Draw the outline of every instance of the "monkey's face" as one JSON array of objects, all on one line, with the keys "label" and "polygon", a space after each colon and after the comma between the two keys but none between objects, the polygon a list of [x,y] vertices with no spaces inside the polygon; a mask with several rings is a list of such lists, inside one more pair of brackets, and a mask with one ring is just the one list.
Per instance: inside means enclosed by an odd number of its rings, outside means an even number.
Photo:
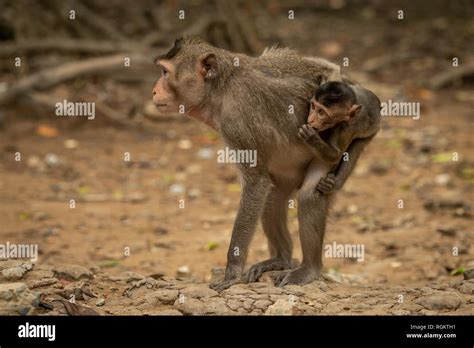
[{"label": "monkey's face", "polygon": [[333,115],[330,109],[326,107],[320,103],[314,98],[312,98],[311,103],[311,107],[307,122],[314,128],[318,130],[318,131],[322,131],[331,127],[333,123]]},{"label": "monkey's face", "polygon": [[203,105],[210,89],[209,80],[215,77],[217,68],[214,54],[210,53],[193,56],[178,56],[168,60],[159,60],[157,64],[160,70],[161,75],[154,87],[153,92],[153,102],[162,113],[187,113],[196,109]]},{"label": "monkey's face", "polygon": [[325,106],[313,98],[311,101],[311,108],[310,113],[308,117],[308,122],[311,126],[319,131],[323,131],[327,129],[331,128],[344,121],[349,121],[353,115],[351,111],[352,109],[343,104],[339,103],[334,104],[329,107]]}]

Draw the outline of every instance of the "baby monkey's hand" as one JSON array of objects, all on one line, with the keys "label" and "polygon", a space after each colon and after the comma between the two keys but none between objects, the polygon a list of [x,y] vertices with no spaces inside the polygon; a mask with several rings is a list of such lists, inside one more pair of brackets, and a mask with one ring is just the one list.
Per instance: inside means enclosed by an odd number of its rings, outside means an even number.
[{"label": "baby monkey's hand", "polygon": [[312,126],[308,124],[303,124],[305,125],[301,126],[298,132],[299,137],[305,141],[308,142],[311,140],[318,138],[319,138],[319,135],[317,131]]}]

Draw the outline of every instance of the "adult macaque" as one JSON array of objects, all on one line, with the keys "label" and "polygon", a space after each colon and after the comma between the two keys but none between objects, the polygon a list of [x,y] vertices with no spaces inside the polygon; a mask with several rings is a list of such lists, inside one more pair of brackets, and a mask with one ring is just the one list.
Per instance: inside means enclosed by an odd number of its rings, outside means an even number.
[{"label": "adult macaque", "polygon": [[[314,152],[297,135],[299,127],[306,122],[314,86],[330,80],[340,80],[339,67],[324,60],[304,57],[289,49],[268,49],[260,57],[250,57],[217,48],[196,38],[178,39],[171,50],[157,59],[162,75],[153,89],[153,101],[162,112],[177,112],[181,106],[188,115],[205,123],[219,131],[230,148],[240,150],[257,150],[258,166],[252,167],[244,163],[238,164],[242,186],[240,206],[235,221],[227,257],[227,264],[224,281],[212,286],[217,290],[222,290],[241,281],[250,243],[260,217],[269,243],[271,258],[251,267],[243,281],[256,281],[265,270],[289,270],[278,285],[304,284],[318,278],[322,267],[322,246],[326,222],[326,211],[331,195],[321,195],[315,188],[320,179],[325,177],[334,164],[314,160]],[[301,266],[290,270],[292,244],[287,225],[288,198],[298,189],[298,217],[303,256]],[[356,159],[360,149],[351,145],[347,152]]]}]

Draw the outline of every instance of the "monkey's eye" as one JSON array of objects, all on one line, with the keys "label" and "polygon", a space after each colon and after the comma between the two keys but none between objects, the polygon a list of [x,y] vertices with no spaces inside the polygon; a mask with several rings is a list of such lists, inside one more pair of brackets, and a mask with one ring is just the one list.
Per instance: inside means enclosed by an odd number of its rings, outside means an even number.
[{"label": "monkey's eye", "polygon": [[323,110],[321,108],[320,110],[319,108],[318,113],[317,115],[319,120],[321,120],[325,118],[325,114]]},{"label": "monkey's eye", "polygon": [[162,68],[162,77],[166,79],[169,77],[169,71],[164,68]]}]

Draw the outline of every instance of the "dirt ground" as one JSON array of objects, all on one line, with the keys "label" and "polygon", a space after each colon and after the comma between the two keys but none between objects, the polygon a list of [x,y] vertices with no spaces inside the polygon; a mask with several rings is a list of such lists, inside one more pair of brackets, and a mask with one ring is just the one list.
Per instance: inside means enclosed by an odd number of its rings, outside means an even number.
[{"label": "dirt ground", "polygon": [[[112,127],[99,119],[93,121],[62,119],[17,105],[10,112],[10,121],[0,131],[0,240],[15,243],[39,244],[39,265],[77,264],[86,268],[99,267],[111,277],[130,271],[144,275],[163,274],[169,277],[191,277],[198,283],[211,281],[211,269],[225,267],[227,248],[239,198],[239,188],[236,167],[215,162],[215,153],[224,146],[217,134],[194,121],[180,117],[156,121],[154,131]],[[345,185],[331,211],[325,241],[365,245],[364,261],[324,258],[325,267],[334,274],[347,274],[357,278],[358,284],[392,287],[423,287],[431,282],[446,284],[463,278],[456,270],[474,268],[473,198],[474,170],[472,100],[472,89],[456,88],[436,92],[413,87],[413,70],[425,79],[440,66],[422,57],[422,66],[410,66],[411,71],[403,71],[404,63],[396,64],[373,76],[361,73],[365,52],[357,49],[359,42],[348,39],[364,29],[361,25],[352,33],[349,20],[337,22],[329,15],[318,23],[319,36],[331,32],[331,25],[323,29],[324,23],[343,26],[342,34],[336,38],[353,57],[355,64],[346,71],[376,93],[382,101],[395,96],[421,101],[421,119],[385,117],[380,132],[361,157],[354,173]],[[252,245],[246,266],[268,258],[268,250],[263,232],[259,226]],[[372,57],[383,52],[387,45],[378,49],[377,42],[388,42],[390,30],[367,35]],[[290,210],[290,229],[295,245],[295,258],[301,259],[295,208]],[[288,35],[282,28],[276,35],[300,47],[304,45],[297,40],[304,28],[303,24]],[[438,48],[450,42],[454,51],[464,43],[447,34],[440,36]],[[100,285],[102,297],[114,296],[105,279],[102,287],[99,276],[94,285]],[[327,57],[337,45],[329,40],[323,45]],[[394,30],[407,40],[412,26]],[[417,26],[419,34],[429,30],[429,19]],[[150,94],[150,84],[140,87],[137,93]],[[424,45],[413,38],[417,50],[423,50]],[[472,305],[461,314],[474,314]],[[21,161],[15,161],[15,152],[21,152]],[[321,55],[317,49],[305,53]],[[75,208],[70,207],[70,199],[75,199]],[[126,153],[130,154],[131,161],[124,160]],[[335,52],[333,60],[344,54]]]}]

